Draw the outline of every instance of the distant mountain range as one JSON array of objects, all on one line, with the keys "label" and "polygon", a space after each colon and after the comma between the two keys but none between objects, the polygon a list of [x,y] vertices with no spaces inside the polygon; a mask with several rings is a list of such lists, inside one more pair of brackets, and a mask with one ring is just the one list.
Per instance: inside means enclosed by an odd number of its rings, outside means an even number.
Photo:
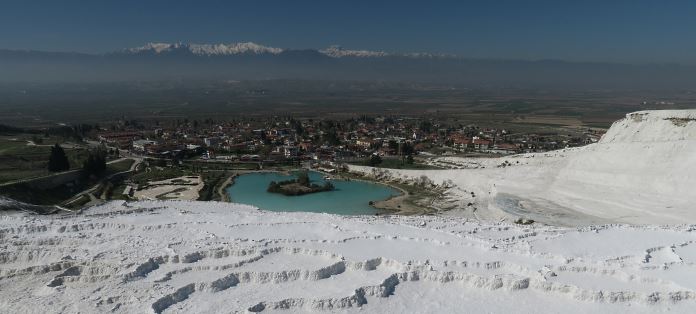
[{"label": "distant mountain range", "polygon": [[350,50],[335,46],[324,49],[283,49],[247,42],[226,44],[151,43],[143,46],[104,54],[91,54],[11,50],[0,50],[0,82],[98,82],[176,80],[252,80],[275,79],[396,81],[430,83],[477,87],[562,88],[673,89],[693,88],[696,83],[696,67],[672,64],[660,64],[638,65],[611,63],[573,62],[550,60],[529,61],[525,60],[474,59],[451,55],[423,53],[390,53],[382,51]]},{"label": "distant mountain range", "polygon": [[[199,44],[177,43],[149,43],[140,47],[126,49],[118,53],[127,54],[147,54],[151,55],[176,54],[190,54],[198,56],[221,56],[244,55],[279,55],[285,52],[292,53],[292,50],[265,46],[251,42],[245,42],[241,43],[221,44]],[[407,53],[403,54],[389,53],[382,51],[356,50],[349,50],[337,45],[333,45],[325,49],[317,50],[320,54],[334,58],[352,57],[363,58],[390,57],[431,58],[436,57],[457,57],[452,55],[423,53]]]}]

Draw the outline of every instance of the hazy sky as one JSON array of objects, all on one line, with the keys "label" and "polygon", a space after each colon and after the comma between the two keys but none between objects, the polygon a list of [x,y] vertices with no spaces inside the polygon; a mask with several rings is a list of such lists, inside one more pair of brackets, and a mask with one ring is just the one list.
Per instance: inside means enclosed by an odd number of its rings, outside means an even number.
[{"label": "hazy sky", "polygon": [[249,0],[245,1],[174,1],[147,0],[95,1],[55,0],[40,1],[26,0],[0,0],[0,49],[25,49],[59,51],[104,52],[142,45],[148,42],[183,42],[208,43],[250,41],[282,48],[321,48],[335,44],[354,49],[382,50],[396,52],[431,52],[450,53],[471,57],[528,59],[553,59],[632,62],[670,62],[696,64],[696,1],[642,1],[524,1],[376,1],[341,1],[335,0],[313,1],[286,0],[280,1]]}]

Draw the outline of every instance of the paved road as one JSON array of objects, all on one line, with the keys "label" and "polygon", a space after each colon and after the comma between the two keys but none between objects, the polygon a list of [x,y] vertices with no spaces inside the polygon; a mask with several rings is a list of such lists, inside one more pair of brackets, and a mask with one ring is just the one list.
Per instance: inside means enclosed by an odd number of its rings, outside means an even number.
[{"label": "paved road", "polygon": [[68,206],[78,200],[84,195],[88,196],[90,199],[90,203],[97,203],[101,200],[92,194],[102,185],[104,181],[110,181],[113,177],[134,171],[143,162],[142,158],[132,157],[125,157],[106,163],[108,164],[115,163],[121,161],[130,159],[134,161],[130,168],[124,171],[112,174],[105,178],[99,183],[75,195],[61,204]]},{"label": "paved road", "polygon": [[61,175],[68,173],[70,173],[82,171],[82,169],[74,169],[76,170],[71,170],[42,176],[26,178],[12,181],[5,182],[0,184],[0,187],[23,183],[33,181],[35,180],[48,178]]}]

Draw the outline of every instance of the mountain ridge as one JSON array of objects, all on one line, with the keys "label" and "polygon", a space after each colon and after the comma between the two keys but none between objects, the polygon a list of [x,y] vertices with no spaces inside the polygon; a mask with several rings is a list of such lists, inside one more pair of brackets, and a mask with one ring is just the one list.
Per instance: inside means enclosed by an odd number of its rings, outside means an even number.
[{"label": "mountain ridge", "polygon": [[104,54],[91,54],[75,52],[50,52],[19,50],[0,50],[0,82],[71,82],[158,81],[188,79],[225,80],[254,80],[277,79],[391,81],[444,84],[472,87],[566,88],[583,89],[598,88],[611,89],[667,89],[692,88],[696,83],[696,67],[668,64],[635,65],[618,63],[580,62],[557,60],[528,60],[476,59],[451,55],[424,53],[394,53],[381,51],[355,50],[334,46],[324,49],[285,49],[261,45],[251,42],[226,44],[153,43]]}]

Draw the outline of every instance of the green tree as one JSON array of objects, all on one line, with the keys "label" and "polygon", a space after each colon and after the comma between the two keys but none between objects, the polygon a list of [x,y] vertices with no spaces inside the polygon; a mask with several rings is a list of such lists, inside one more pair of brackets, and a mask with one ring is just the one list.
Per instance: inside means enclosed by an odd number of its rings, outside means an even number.
[{"label": "green tree", "polygon": [[419,127],[420,130],[426,133],[430,133],[432,130],[433,126],[431,122],[429,121],[421,121]]},{"label": "green tree", "polygon": [[401,149],[401,154],[404,155],[410,155],[414,154],[415,151],[414,146],[409,143],[403,143]]},{"label": "green tree", "polygon": [[297,182],[302,185],[305,186],[310,186],[310,179],[307,171],[303,171],[297,174]]},{"label": "green tree", "polygon": [[368,161],[368,164],[373,167],[374,167],[382,163],[382,159],[379,155],[375,154],[373,154]]},{"label": "green tree", "polygon": [[51,149],[51,152],[49,157],[48,166],[48,170],[52,172],[57,172],[69,170],[70,168],[69,162],[64,150],[59,144],[55,144]]},{"label": "green tree", "polygon": [[389,149],[399,152],[397,151],[399,148],[399,143],[397,141],[393,140],[389,140],[388,143],[388,144]]},{"label": "green tree", "polygon": [[[402,164],[405,162],[410,163],[408,164],[412,163],[412,154],[414,153],[414,149],[412,145],[408,143],[403,143],[402,142],[400,150],[401,149],[400,153],[402,160]],[[411,157],[411,162],[408,162],[408,157]]]},{"label": "green tree", "polygon": [[291,122],[292,127],[294,128],[297,135],[301,136],[303,135],[305,131],[302,125],[301,121],[298,121],[293,119]]},{"label": "green tree", "polygon": [[331,128],[324,136],[325,142],[331,145],[335,146],[340,144],[341,142],[340,138],[338,136],[337,132],[335,128]]},{"label": "green tree", "polygon": [[83,163],[83,168],[88,175],[93,175],[97,176],[103,174],[106,169],[106,151],[102,149],[96,149],[90,151],[87,160]]},{"label": "green tree", "polygon": [[32,138],[32,142],[33,142],[38,145],[42,144],[43,142],[43,138],[42,138],[37,135],[33,135]]}]

